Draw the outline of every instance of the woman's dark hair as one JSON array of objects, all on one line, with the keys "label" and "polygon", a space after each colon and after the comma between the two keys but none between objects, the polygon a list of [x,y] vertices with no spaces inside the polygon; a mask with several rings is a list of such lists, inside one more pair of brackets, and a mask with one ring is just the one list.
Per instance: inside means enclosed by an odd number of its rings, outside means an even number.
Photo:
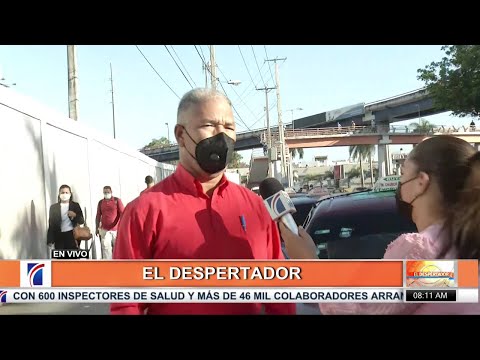
[{"label": "woman's dark hair", "polygon": [[[59,189],[59,194],[61,190],[65,188],[69,189],[69,190],[71,194],[70,200],[68,201],[72,202],[73,200],[73,194],[71,190],[70,186],[63,184],[65,185],[61,185]],[[61,202],[60,195],[58,195],[58,202]]]},{"label": "woman's dark hair", "polygon": [[427,139],[415,146],[409,155],[409,159],[418,166],[418,170],[429,174],[438,186],[443,202],[443,208],[446,215],[446,220],[444,224],[444,230],[446,235],[446,243],[439,255],[440,259],[452,250],[457,258],[466,259],[480,259],[480,153],[476,151],[474,147],[462,139],[448,135],[442,135]]}]

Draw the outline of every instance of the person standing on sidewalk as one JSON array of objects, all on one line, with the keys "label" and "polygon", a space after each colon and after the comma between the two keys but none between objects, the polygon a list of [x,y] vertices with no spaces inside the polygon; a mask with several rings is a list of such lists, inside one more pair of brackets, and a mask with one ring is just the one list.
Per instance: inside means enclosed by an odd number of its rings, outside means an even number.
[{"label": "person standing on sidewalk", "polygon": [[155,185],[154,180],[152,176],[149,175],[145,177],[145,183],[147,187],[145,189],[141,191],[141,195],[142,194],[146,191],[151,188]]},{"label": "person standing on sidewalk", "polygon": [[47,244],[53,244],[56,249],[63,250],[78,249],[78,245],[74,238],[73,231],[77,225],[81,225],[85,222],[82,210],[79,204],[73,200],[73,195],[69,185],[60,185],[57,202],[50,206],[49,214],[47,236]]},{"label": "person standing on sidewalk", "polygon": [[120,198],[114,197],[112,195],[112,190],[110,186],[103,187],[104,199],[100,200],[97,207],[96,222],[96,234],[100,236],[102,255],[102,259],[112,259],[113,247],[114,247],[117,235],[117,225],[124,210],[124,206]]},{"label": "person standing on sidewalk", "polygon": [[[224,173],[234,152],[236,129],[231,100],[215,89],[194,89],[185,94],[178,105],[175,135],[179,148],[180,160],[174,173],[161,181],[128,204],[120,221],[118,238],[114,251],[114,259],[135,260],[169,259],[174,260],[240,260],[284,260],[277,225],[273,221],[262,199],[252,191],[229,180]],[[170,303],[139,303],[132,299],[133,303],[112,303],[110,313],[114,315],[152,315],[181,314],[212,315],[295,314],[295,304],[275,303]]]}]

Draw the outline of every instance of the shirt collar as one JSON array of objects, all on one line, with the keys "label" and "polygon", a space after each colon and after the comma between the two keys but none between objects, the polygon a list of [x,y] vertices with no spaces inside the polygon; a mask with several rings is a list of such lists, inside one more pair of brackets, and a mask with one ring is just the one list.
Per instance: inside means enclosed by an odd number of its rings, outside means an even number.
[{"label": "shirt collar", "polygon": [[[176,169],[174,175],[180,186],[190,194],[195,196],[199,196],[208,197],[204,192],[200,182],[192,175],[180,164],[178,164]],[[218,190],[218,195],[222,196],[229,183],[229,181],[224,173],[219,184],[215,190],[215,194]]]}]

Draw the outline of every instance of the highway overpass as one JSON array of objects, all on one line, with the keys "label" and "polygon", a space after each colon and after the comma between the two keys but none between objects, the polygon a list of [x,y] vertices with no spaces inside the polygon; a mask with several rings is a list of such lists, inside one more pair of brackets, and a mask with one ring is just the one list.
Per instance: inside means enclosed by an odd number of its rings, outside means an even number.
[{"label": "highway overpass", "polygon": [[[370,126],[373,124],[388,129],[388,125],[397,122],[436,114],[447,111],[435,108],[433,101],[424,88],[416,90],[370,103],[361,103],[294,120],[293,122],[285,125],[286,130],[321,128],[333,127],[339,124],[343,127],[349,127],[354,121],[357,126]],[[266,130],[267,129],[264,128],[255,130],[237,133],[237,141],[235,145],[235,150],[239,151],[263,147]],[[178,160],[179,155],[177,143],[172,145],[160,148],[144,148],[140,150],[144,154],[160,162]],[[272,133],[278,133],[278,126],[271,127]]]}]

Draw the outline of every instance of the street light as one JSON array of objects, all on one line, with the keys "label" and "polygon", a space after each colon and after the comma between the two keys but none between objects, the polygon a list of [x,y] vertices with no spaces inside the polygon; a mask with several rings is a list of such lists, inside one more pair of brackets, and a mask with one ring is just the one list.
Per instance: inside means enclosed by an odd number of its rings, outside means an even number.
[{"label": "street light", "polygon": [[170,146],[170,142],[169,129],[169,124],[167,121],[165,124],[167,127],[167,135],[168,143]]},{"label": "street light", "polygon": [[227,84],[237,86],[241,84],[241,81],[239,80],[230,80],[226,82]]},{"label": "street light", "polygon": [[1,82],[6,81],[6,79],[5,78],[1,78],[0,81],[0,85],[5,86],[3,87],[9,88],[11,86],[16,86],[16,83],[6,84]]},{"label": "street light", "polygon": [[292,130],[294,130],[293,114],[294,111],[301,111],[304,109],[300,107],[298,107],[294,109],[289,109],[285,111],[290,111],[292,115]]}]

